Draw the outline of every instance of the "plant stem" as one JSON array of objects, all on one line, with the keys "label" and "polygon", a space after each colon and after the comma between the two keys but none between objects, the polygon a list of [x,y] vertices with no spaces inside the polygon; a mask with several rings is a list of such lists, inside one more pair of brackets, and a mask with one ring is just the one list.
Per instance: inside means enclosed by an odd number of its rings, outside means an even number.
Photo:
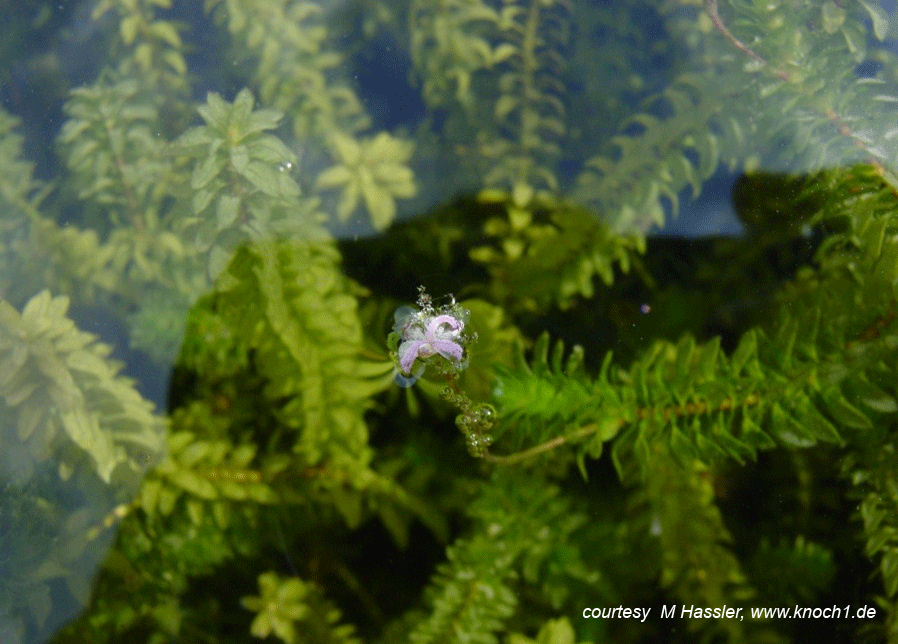
[{"label": "plant stem", "polygon": [[592,423],[581,428],[574,433],[568,436],[562,435],[536,446],[523,451],[507,455],[497,455],[491,454],[487,451],[483,457],[487,461],[503,465],[508,465],[515,464],[556,448],[570,441],[576,441],[586,437],[595,432],[598,428],[598,424]]}]

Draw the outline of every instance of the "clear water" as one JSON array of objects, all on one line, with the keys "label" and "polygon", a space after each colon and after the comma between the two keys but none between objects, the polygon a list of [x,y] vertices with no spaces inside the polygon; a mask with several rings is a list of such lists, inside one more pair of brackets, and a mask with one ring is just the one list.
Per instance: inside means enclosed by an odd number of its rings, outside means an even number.
[{"label": "clear water", "polygon": [[[750,79],[764,77],[764,62],[737,48],[698,2],[483,2],[496,17],[516,6],[531,14],[507,14],[540,42],[527,54],[500,48],[502,31],[484,14],[464,14],[475,2],[269,2],[268,10],[288,17],[266,25],[266,2],[236,2],[235,14],[216,1],[210,16],[197,2],[136,2],[141,13],[129,14],[128,2],[103,2],[110,11],[95,13],[96,2],[4,3],[0,100],[8,122],[0,145],[3,251],[0,384],[0,642],[14,644],[44,642],[89,604],[95,578],[122,521],[139,512],[143,475],[167,460],[172,409],[198,379],[226,376],[191,372],[213,346],[240,347],[232,335],[250,332],[206,326],[188,313],[209,293],[227,264],[247,243],[286,238],[301,244],[320,237],[340,239],[344,273],[373,290],[366,319],[388,321],[398,301],[413,302],[418,284],[440,284],[462,296],[489,291],[464,281],[470,273],[489,280],[485,266],[449,274],[440,262],[408,268],[422,248],[391,246],[388,224],[446,218],[446,253],[461,255],[492,240],[480,227],[498,201],[522,210],[551,195],[581,205],[619,234],[697,238],[746,234],[729,198],[734,181],[746,168],[796,174],[875,158],[885,164],[896,158],[890,142],[870,138],[892,107],[881,103],[820,119],[834,93],[809,81],[801,111],[825,123],[794,144],[792,130],[773,131],[782,114],[745,111],[759,87],[740,89],[721,77],[720,105],[701,103],[696,88],[737,59]],[[186,131],[204,124],[196,110],[214,92],[230,105],[249,87],[253,109],[287,112],[268,132],[284,143],[270,173],[299,188],[295,210],[267,220],[246,200],[229,222],[224,207],[195,211],[202,155],[177,144]],[[871,51],[852,73],[896,81],[882,62],[895,54],[893,34],[880,43],[870,15],[851,9],[862,26],[852,32]],[[358,162],[373,169],[380,192],[350,198],[345,178],[321,179],[332,167]],[[290,573],[302,530],[278,523],[278,539],[264,539],[271,567]],[[588,344],[583,318],[535,314],[522,324]],[[357,339],[386,383],[393,382],[385,346],[389,322]],[[232,412],[247,423],[254,405],[241,402],[262,392],[222,391],[212,404],[223,419]],[[255,475],[256,461],[244,468],[232,465],[198,467],[201,481]],[[633,173],[604,181],[595,158],[632,166]],[[268,450],[278,431],[254,426],[244,438]],[[130,570],[120,553],[110,565],[124,576],[164,575],[164,571]],[[253,183],[235,179],[235,193],[219,185],[215,197],[245,198]],[[384,383],[371,399],[401,409],[397,392]],[[366,591],[353,598],[357,614],[378,616]],[[494,193],[469,212],[452,205],[484,191]],[[636,298],[633,329],[651,313],[653,304]],[[660,132],[683,131],[641,146],[650,120]],[[515,74],[532,62],[536,67],[526,88]],[[671,178],[663,164],[693,173],[692,180]],[[185,521],[191,511],[182,499],[170,521]],[[99,351],[75,329],[92,334],[109,349]],[[839,33],[838,2],[825,27]],[[639,331],[624,343],[625,354],[642,338]],[[309,30],[291,43],[291,26]],[[708,117],[690,125],[690,115],[704,110]],[[672,192],[651,195],[654,181]],[[607,346],[596,339],[591,361]],[[131,82],[134,94],[111,91]],[[669,140],[679,140],[682,149],[671,155]],[[768,42],[741,43],[763,52]],[[734,11],[721,1],[721,21]],[[346,151],[363,141],[364,152]],[[467,246],[451,246],[454,234]]]}]

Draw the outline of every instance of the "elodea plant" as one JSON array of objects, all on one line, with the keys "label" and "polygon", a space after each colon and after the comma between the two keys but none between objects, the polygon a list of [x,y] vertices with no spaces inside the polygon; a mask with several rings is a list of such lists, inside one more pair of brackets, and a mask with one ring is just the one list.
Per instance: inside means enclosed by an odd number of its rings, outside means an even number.
[{"label": "elodea plant", "polygon": [[[2,644],[380,643],[546,644],[672,642],[898,641],[898,148],[895,19],[873,0],[677,0],[598,2],[555,0],[373,0],[340,3],[291,0],[102,0],[92,3],[21,3],[3,20],[0,129],[0,635]],[[685,240],[649,236],[724,167],[741,175],[733,194],[741,237]]]}]

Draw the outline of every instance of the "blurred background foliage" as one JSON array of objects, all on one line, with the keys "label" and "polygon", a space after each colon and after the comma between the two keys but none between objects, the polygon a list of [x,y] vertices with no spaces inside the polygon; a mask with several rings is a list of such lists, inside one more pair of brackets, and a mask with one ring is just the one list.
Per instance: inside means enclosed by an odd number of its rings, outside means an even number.
[{"label": "blurred background foliage", "polygon": [[[874,0],[684,0],[571,2],[567,0],[205,0],[100,0],[62,3],[0,3],[0,239],[0,641],[11,644],[301,642],[462,642],[481,643],[898,641],[898,495],[895,491],[898,345],[898,168],[896,11]],[[400,390],[385,342],[395,311],[423,284],[434,297],[456,294],[478,338],[458,385],[473,402],[493,405],[492,446],[480,460],[469,456],[439,376]],[[876,606],[877,618],[862,620],[662,620],[659,607],[673,603],[702,606]],[[653,235],[727,175],[738,178],[731,191],[736,237],[686,238]],[[648,620],[583,619],[583,607],[652,607]]]}]

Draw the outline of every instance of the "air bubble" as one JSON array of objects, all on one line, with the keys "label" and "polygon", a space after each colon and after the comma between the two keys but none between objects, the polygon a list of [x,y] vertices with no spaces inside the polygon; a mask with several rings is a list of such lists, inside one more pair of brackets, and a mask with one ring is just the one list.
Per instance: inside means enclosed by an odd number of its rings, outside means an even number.
[{"label": "air bubble", "polygon": [[486,446],[482,444],[478,436],[472,434],[467,437],[467,448],[471,456],[479,458],[483,457],[486,452]]},{"label": "air bubble", "polygon": [[473,414],[479,426],[485,429],[489,429],[495,422],[497,415],[495,408],[491,405],[487,404],[480,404],[473,410]]}]

